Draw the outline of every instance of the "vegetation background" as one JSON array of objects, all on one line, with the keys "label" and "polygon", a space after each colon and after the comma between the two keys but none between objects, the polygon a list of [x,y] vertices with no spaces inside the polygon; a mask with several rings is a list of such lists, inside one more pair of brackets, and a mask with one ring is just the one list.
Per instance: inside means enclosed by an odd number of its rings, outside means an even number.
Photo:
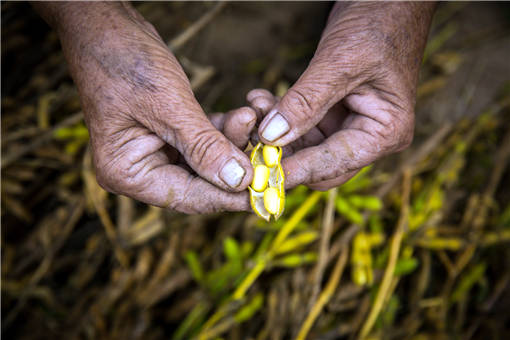
[{"label": "vegetation background", "polygon": [[[285,214],[278,222],[266,223],[249,213],[230,213],[201,216],[188,216],[152,207],[104,192],[95,181],[78,97],[55,35],[26,3],[2,2],[2,78],[1,251],[2,335],[7,339],[89,338],[94,339],[353,339],[508,339],[510,335],[510,103],[510,5],[503,3],[439,3],[425,55],[418,94],[416,136],[411,149],[380,161],[343,186],[323,194],[299,187],[289,192]],[[312,56],[332,3],[279,3],[145,2],[134,5],[158,30],[181,61],[206,112],[224,112],[244,104],[244,97],[251,88],[264,87],[281,95],[298,78]]]}]

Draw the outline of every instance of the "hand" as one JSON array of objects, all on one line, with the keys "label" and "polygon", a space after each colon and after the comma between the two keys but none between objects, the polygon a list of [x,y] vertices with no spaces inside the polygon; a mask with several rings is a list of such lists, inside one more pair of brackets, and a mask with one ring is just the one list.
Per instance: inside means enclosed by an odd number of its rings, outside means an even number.
[{"label": "hand", "polygon": [[401,150],[411,143],[414,126],[414,108],[417,77],[434,5],[427,3],[361,3],[337,3],[331,13],[316,52],[308,67],[298,80],[279,101],[265,90],[253,90],[248,95],[247,100],[263,119],[258,130],[260,139],[267,144],[286,146],[288,156],[282,160],[288,187],[305,184],[314,189],[325,190],[342,184],[363,167],[387,154]]},{"label": "hand", "polygon": [[108,191],[129,196],[146,203],[187,213],[206,213],[224,210],[249,210],[247,192],[241,192],[250,184],[253,172],[249,159],[238,147],[243,147],[256,119],[255,112],[249,108],[242,108],[223,117],[215,116],[213,120],[219,126],[224,125],[226,133],[234,143],[212,125],[195,99],[184,71],[152,26],[126,3],[63,3],[41,10],[48,21],[53,22],[60,36],[64,52],[79,91],[86,122],[90,132],[92,149],[98,182]]}]

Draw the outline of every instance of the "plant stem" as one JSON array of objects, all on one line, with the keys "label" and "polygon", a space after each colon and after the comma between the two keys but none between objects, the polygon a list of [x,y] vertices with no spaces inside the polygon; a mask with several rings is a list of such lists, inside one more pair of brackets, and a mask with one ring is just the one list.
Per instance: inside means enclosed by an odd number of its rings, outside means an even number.
[{"label": "plant stem", "polygon": [[390,244],[390,252],[387,266],[376,297],[371,310],[360,332],[359,339],[364,339],[368,336],[382,309],[387,296],[390,291],[392,281],[404,233],[405,225],[407,224],[409,212],[409,201],[411,181],[411,170],[407,168],[404,172],[403,185],[402,204],[401,211],[398,223]]},{"label": "plant stem", "polygon": [[337,287],[343,272],[347,259],[349,251],[348,252],[349,248],[346,246],[342,251],[336,263],[332,273],[327,284],[325,288],[320,295],[317,301],[314,305],[307,317],[300,330],[295,340],[304,340],[314,323],[317,318],[323,309],[324,306],[328,303]]}]

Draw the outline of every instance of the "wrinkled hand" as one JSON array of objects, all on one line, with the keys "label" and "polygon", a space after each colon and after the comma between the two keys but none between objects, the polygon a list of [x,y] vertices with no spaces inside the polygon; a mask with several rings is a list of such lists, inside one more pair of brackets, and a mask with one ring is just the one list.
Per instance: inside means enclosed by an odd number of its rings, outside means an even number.
[{"label": "wrinkled hand", "polygon": [[246,98],[262,119],[258,131],[259,138],[266,144],[286,146],[282,163],[286,176],[287,188],[303,183],[314,189],[325,190],[341,184],[350,178],[360,169],[387,154],[401,150],[410,144],[413,135],[415,94],[419,68],[434,6],[427,3],[337,3],[331,13],[316,52],[308,67],[299,79],[279,101],[266,90],[252,90]]},{"label": "wrinkled hand", "polygon": [[213,121],[226,135],[222,134],[208,119],[194,97],[188,79],[177,61],[152,26],[126,3],[65,3],[52,13],[72,75],[79,91],[86,122],[89,129],[98,183],[109,191],[129,196],[147,203],[188,213],[206,213],[223,210],[249,210],[247,193],[238,191],[245,190],[251,181],[253,171],[248,157],[238,148],[246,145],[249,132],[255,124],[256,114],[251,108],[242,108],[223,116],[214,116]]}]

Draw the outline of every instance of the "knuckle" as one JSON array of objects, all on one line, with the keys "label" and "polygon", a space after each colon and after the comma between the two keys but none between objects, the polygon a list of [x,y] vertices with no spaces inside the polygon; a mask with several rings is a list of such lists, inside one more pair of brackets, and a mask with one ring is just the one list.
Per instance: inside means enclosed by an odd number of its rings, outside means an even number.
[{"label": "knuckle", "polygon": [[117,193],[117,186],[115,182],[116,177],[112,170],[110,166],[109,166],[99,157],[94,163],[96,178],[98,184],[105,190],[113,193]]},{"label": "knuckle", "polygon": [[273,98],[273,97],[272,93],[265,89],[259,88],[249,91],[248,94],[246,96],[247,101],[250,102],[251,102],[257,99],[258,98]]},{"label": "knuckle", "polygon": [[168,208],[182,213],[191,214],[199,214],[220,212],[224,210],[220,205],[220,200],[212,200],[206,199],[208,190],[204,187],[205,183],[203,180],[190,174],[184,184],[182,189],[175,195],[172,201],[168,203]]},{"label": "knuckle", "polygon": [[175,194],[170,202],[168,202],[167,208],[183,213],[190,214],[196,212],[192,209],[193,205],[189,203],[191,197],[194,197],[192,192],[194,177],[190,174],[187,179],[183,186],[182,191]]},{"label": "knuckle", "polygon": [[224,150],[228,150],[229,146],[227,142],[219,138],[217,134],[210,130],[206,130],[198,133],[191,139],[193,142],[189,144],[188,148],[185,152],[190,158],[191,162],[202,168],[209,168],[222,155]]},{"label": "knuckle", "polygon": [[113,192],[109,185],[106,174],[101,170],[100,169],[96,169],[96,180],[100,187],[109,192]]},{"label": "knuckle", "polygon": [[394,136],[392,142],[392,147],[394,151],[399,151],[404,149],[410,145],[412,141],[414,133],[414,113],[405,113],[400,115],[399,114],[399,119],[395,119],[394,126]]},{"label": "knuckle", "polygon": [[414,132],[414,115],[411,113],[400,113],[394,115],[384,127],[377,132],[382,139],[381,143],[385,152],[393,152],[400,151],[409,146],[412,141]]},{"label": "knuckle", "polygon": [[315,112],[315,108],[312,101],[308,99],[314,96],[308,96],[308,93],[300,89],[294,88],[290,88],[287,93],[286,97],[288,101],[288,105],[293,109],[293,113],[300,118],[304,120],[312,119]]},{"label": "knuckle", "polygon": [[258,118],[261,118],[265,116],[270,110],[274,105],[276,101],[266,97],[257,97],[251,101],[251,104],[260,117]]},{"label": "knuckle", "polygon": [[132,196],[144,191],[147,187],[151,185],[151,181],[144,180],[146,174],[148,170],[147,165],[142,162],[133,163],[124,157],[106,157],[102,156],[95,162],[96,178],[99,185],[104,189],[115,194],[123,194],[128,196]]},{"label": "knuckle", "polygon": [[414,129],[408,129],[407,131],[403,133],[401,138],[400,145],[397,149],[396,151],[401,151],[409,147],[411,144],[413,140],[414,134]]},{"label": "knuckle", "polygon": [[411,112],[404,115],[404,121],[402,129],[400,136],[401,136],[400,145],[397,151],[400,151],[410,146],[413,140],[414,134],[414,111],[411,111]]},{"label": "knuckle", "polygon": [[393,150],[398,144],[399,137],[400,131],[400,123],[393,119],[387,124],[385,131],[382,135],[384,144],[383,144],[385,149],[389,151]]}]

